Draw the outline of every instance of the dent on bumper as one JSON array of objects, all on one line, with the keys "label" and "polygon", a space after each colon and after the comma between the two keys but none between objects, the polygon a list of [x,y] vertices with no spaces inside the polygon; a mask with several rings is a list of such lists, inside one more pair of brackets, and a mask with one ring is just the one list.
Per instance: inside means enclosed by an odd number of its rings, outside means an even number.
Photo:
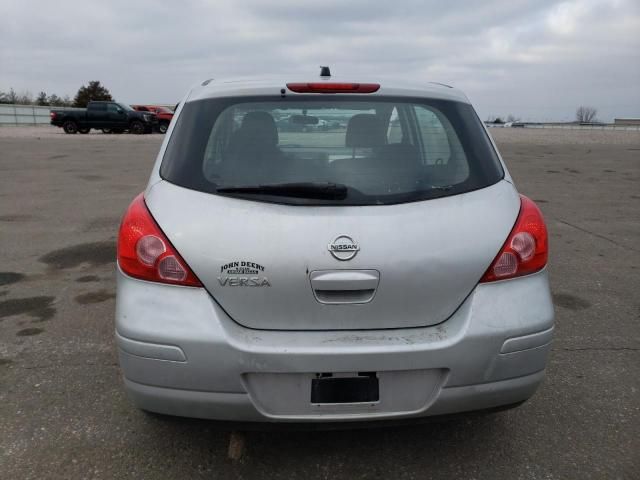
[{"label": "dent on bumper", "polygon": [[[398,416],[429,415],[492,407],[524,400],[531,396],[542,379],[548,356],[553,328],[553,309],[548,288],[547,272],[543,272],[515,280],[479,285],[450,319],[434,327],[388,330],[291,332],[250,330],[234,323],[203,289],[159,285],[132,279],[119,272],[116,320],[117,342],[127,389],[137,404],[143,408],[170,414],[235,420],[306,419],[384,418]],[[433,395],[418,408],[334,415],[321,412],[286,415],[263,408],[259,399],[253,398],[243,378],[252,373],[293,373],[431,370],[445,371],[446,375],[434,389]]]}]

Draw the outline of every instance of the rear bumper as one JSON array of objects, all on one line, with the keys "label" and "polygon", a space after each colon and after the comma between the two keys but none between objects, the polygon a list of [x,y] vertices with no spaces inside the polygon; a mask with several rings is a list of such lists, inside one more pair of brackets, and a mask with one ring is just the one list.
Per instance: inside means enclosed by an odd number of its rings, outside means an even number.
[{"label": "rear bumper", "polygon": [[149,411],[179,416],[248,422],[273,421],[294,421],[302,422],[325,421],[363,421],[443,415],[472,411],[490,409],[501,406],[517,404],[531,397],[544,378],[544,371],[526,376],[484,384],[443,388],[434,403],[427,408],[414,412],[392,412],[385,414],[348,416],[344,415],[332,418],[315,416],[289,416],[281,418],[274,417],[257,410],[249,395],[245,393],[226,393],[183,390],[145,385],[125,379],[125,387],[130,397],[139,407]]},{"label": "rear bumper", "polygon": [[[314,332],[253,330],[242,327],[232,321],[204,290],[148,283],[130,278],[119,272],[116,320],[116,339],[126,388],[134,402],[143,409],[173,415],[239,421],[284,421],[297,422],[369,420],[429,416],[491,408],[523,401],[531,396],[543,379],[553,331],[553,311],[546,270],[537,274],[513,280],[479,285],[450,319],[436,326],[410,329]],[[381,401],[370,404],[314,405],[309,400],[310,379],[320,372],[363,372],[379,372]]]}]

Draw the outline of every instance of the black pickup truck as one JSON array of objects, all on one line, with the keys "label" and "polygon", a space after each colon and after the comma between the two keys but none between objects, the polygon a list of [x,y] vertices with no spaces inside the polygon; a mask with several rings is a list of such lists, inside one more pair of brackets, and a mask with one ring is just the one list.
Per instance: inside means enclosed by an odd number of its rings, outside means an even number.
[{"label": "black pickup truck", "polygon": [[90,101],[86,109],[58,110],[54,109],[50,111],[51,124],[63,128],[66,134],[87,133],[92,129],[100,129],[107,133],[121,133],[125,130],[135,134],[151,133],[158,125],[158,121],[156,115],[150,112],[138,112],[125,104],[109,101]]}]

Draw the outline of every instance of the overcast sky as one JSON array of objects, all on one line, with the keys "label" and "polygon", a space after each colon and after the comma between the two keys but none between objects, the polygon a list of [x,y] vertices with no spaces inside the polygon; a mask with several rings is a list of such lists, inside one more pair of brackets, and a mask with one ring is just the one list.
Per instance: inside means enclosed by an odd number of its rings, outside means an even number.
[{"label": "overcast sky", "polygon": [[562,2],[541,0],[423,1],[298,0],[208,1],[109,0],[105,1],[0,0],[3,21],[0,27],[0,89],[74,95],[78,88],[90,80],[100,80],[117,100],[132,103],[176,103],[194,83],[210,77],[222,78],[273,73],[308,73],[311,79],[318,74],[318,65],[329,64],[334,74],[366,76],[388,73],[419,81],[436,81],[455,85],[465,91],[483,117],[512,114],[527,120],[573,120],[577,105],[592,105],[598,109],[598,118],[608,121],[615,116],[640,116],[640,0],[571,0]]}]

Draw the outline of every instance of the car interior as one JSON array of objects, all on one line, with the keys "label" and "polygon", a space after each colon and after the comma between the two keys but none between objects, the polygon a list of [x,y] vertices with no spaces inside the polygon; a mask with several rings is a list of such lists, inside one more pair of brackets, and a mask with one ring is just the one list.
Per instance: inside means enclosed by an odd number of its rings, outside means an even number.
[{"label": "car interior", "polygon": [[[324,182],[344,184],[366,194],[381,194],[411,192],[434,186],[443,187],[462,182],[468,177],[468,167],[464,151],[452,127],[445,116],[433,109],[411,104],[396,105],[382,104],[360,107],[319,108],[314,105],[285,109],[279,106],[269,109],[264,105],[245,105],[233,107],[222,113],[213,126],[205,153],[203,168],[206,178],[219,185],[257,185],[293,182]],[[338,120],[327,120],[332,113]]]}]

